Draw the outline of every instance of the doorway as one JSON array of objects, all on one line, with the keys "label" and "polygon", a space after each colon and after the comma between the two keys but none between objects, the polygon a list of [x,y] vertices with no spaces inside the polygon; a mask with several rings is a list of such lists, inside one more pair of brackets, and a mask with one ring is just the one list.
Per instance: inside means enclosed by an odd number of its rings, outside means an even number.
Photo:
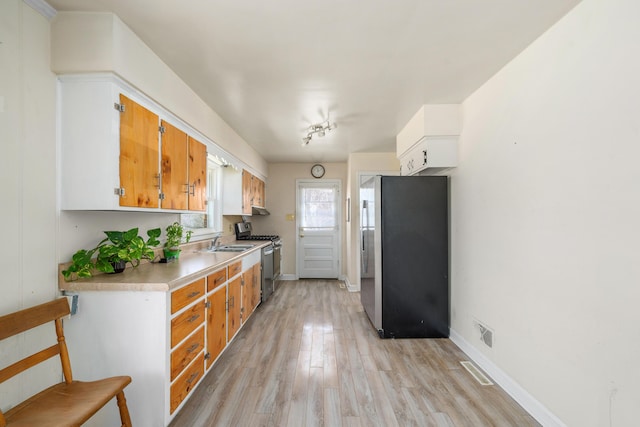
[{"label": "doorway", "polygon": [[297,277],[302,278],[339,278],[341,252],[340,248],[341,190],[341,180],[297,180],[296,205],[297,227],[298,231],[296,240],[297,256]]}]

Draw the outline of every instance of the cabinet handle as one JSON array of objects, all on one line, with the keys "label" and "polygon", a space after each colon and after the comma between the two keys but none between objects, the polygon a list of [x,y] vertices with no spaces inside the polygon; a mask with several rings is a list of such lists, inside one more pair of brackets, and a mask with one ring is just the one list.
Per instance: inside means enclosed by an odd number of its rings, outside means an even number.
[{"label": "cabinet handle", "polygon": [[160,174],[155,174],[154,177],[155,181],[156,179],[156,184],[154,186],[159,189],[160,187],[161,179]]},{"label": "cabinet handle", "polygon": [[187,298],[192,298],[200,294],[200,291],[195,291],[193,292],[189,294],[188,294]]},{"label": "cabinet handle", "polygon": [[183,192],[187,194],[191,193],[190,192],[190,187],[189,183],[185,183],[187,184],[183,184],[186,188]]},{"label": "cabinet handle", "polygon": [[195,343],[187,349],[186,353],[189,354],[196,350],[199,346],[199,344],[197,343]]},{"label": "cabinet handle", "polygon": [[232,296],[229,300],[229,308],[233,308],[234,306],[234,298],[236,297]]},{"label": "cabinet handle", "polygon": [[188,319],[188,323],[191,323],[197,320],[200,316],[198,313],[197,315],[195,315]]},{"label": "cabinet handle", "polygon": [[423,165],[426,165],[427,163],[427,150],[423,150]]},{"label": "cabinet handle", "polygon": [[188,380],[186,382],[187,384],[191,384],[200,374],[200,372],[195,372],[197,373],[192,374]]},{"label": "cabinet handle", "polygon": [[189,186],[190,189],[189,194],[189,195],[193,197],[195,197],[195,185],[196,187],[195,183]]}]

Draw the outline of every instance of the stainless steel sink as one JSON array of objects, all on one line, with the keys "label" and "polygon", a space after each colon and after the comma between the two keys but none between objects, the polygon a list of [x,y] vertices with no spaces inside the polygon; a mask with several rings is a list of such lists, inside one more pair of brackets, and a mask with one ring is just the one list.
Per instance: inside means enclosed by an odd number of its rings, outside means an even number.
[{"label": "stainless steel sink", "polygon": [[232,245],[225,245],[217,246],[213,248],[209,248],[201,250],[200,252],[207,252],[211,253],[220,252],[243,252],[256,246],[252,244],[234,244]]}]

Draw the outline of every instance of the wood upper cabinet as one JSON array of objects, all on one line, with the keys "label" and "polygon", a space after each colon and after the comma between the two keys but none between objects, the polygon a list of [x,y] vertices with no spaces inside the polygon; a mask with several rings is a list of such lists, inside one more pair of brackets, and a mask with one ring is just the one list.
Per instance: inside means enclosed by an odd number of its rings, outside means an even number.
[{"label": "wood upper cabinet", "polygon": [[[61,210],[105,210],[134,211],[153,210],[167,212],[180,211],[184,212],[205,211],[207,151],[206,145],[188,135],[199,133],[146,96],[138,92],[114,76],[75,76],[60,76],[60,188]],[[163,126],[166,133],[160,133]]]},{"label": "wood upper cabinet", "polygon": [[251,215],[252,211],[251,207],[253,202],[252,193],[252,181],[253,175],[245,170],[242,170],[242,213],[245,214]]},{"label": "wood upper cabinet", "polygon": [[224,184],[223,215],[252,215],[252,206],[265,207],[266,198],[265,195],[265,183],[260,179],[246,170],[239,172],[229,168],[224,171]]},{"label": "wood upper cabinet", "polygon": [[199,211],[204,211],[206,199],[206,177],[207,153],[206,146],[169,123],[163,120],[161,124],[162,142],[162,195],[161,208],[168,209]]},{"label": "wood upper cabinet", "polygon": [[161,207],[165,209],[171,209],[184,210],[188,209],[188,138],[187,134],[164,120],[161,123],[161,147],[162,159],[161,163],[163,200],[161,202]]},{"label": "wood upper cabinet", "polygon": [[206,203],[207,167],[207,150],[205,145],[192,137],[189,137],[189,147],[188,154],[189,158],[188,169],[188,208],[192,211],[206,211]]},{"label": "wood upper cabinet", "polygon": [[120,171],[120,206],[151,208],[157,208],[159,199],[158,142],[158,116],[125,96],[120,94],[120,105],[123,106],[120,119],[120,157],[119,161]]}]

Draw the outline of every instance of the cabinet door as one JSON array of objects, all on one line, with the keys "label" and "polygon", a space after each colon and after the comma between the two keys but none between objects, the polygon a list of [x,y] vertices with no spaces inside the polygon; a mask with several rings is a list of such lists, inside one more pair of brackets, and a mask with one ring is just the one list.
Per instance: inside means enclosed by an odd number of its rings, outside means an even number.
[{"label": "cabinet door", "polygon": [[227,339],[226,335],[227,321],[226,303],[227,295],[227,288],[225,285],[208,297],[209,304],[207,318],[207,351],[209,355],[207,362],[208,369],[226,346]]},{"label": "cabinet door", "polygon": [[243,280],[242,303],[242,313],[243,323],[252,314],[253,308],[252,303],[253,295],[254,277],[254,273],[252,267],[243,273]]},{"label": "cabinet door", "polygon": [[189,194],[188,209],[192,211],[205,211],[206,195],[207,153],[206,146],[190,136],[189,138],[189,165],[188,169],[189,181]]},{"label": "cabinet door", "polygon": [[162,146],[161,150],[162,154],[161,170],[162,174],[162,192],[165,198],[161,202],[161,207],[165,209],[187,210],[188,186],[187,163],[188,138],[186,133],[178,129],[169,123],[163,120],[162,125],[164,132],[161,138],[162,142]]},{"label": "cabinet door", "polygon": [[241,324],[241,308],[242,304],[241,297],[241,288],[242,276],[238,276],[237,278],[229,282],[228,289],[228,323],[228,340],[231,340],[239,329]]},{"label": "cabinet door", "polygon": [[262,282],[261,271],[261,265],[262,264],[258,263],[253,266],[254,276],[254,284],[252,305],[254,308],[260,303],[261,297],[261,286]]},{"label": "cabinet door", "polygon": [[119,163],[120,187],[124,190],[124,194],[120,197],[120,206],[135,207],[157,208],[159,199],[159,173],[158,164],[159,160],[158,141],[158,135],[159,117],[153,113],[123,95],[120,95],[120,103],[125,107],[120,117],[120,154]]},{"label": "cabinet door", "polygon": [[242,174],[242,212],[245,214],[252,214],[251,204],[252,206],[251,190],[252,192],[252,179],[253,175],[243,169]]},{"label": "cabinet door", "polygon": [[259,198],[260,206],[262,207],[266,207],[266,186],[264,181],[260,180],[258,180],[259,184]]}]

